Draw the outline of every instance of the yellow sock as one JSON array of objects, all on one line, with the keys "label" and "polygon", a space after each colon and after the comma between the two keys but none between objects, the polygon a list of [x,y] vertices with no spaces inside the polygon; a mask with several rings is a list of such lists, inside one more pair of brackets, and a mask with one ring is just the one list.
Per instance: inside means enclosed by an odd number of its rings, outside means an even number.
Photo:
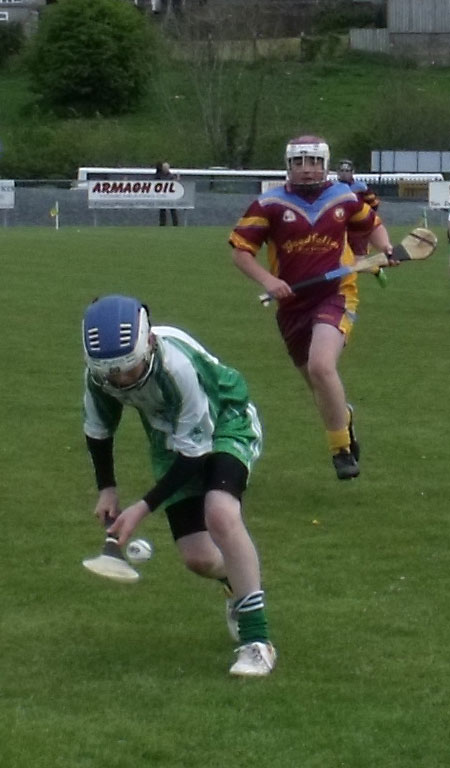
[{"label": "yellow sock", "polygon": [[333,431],[327,431],[327,437],[329,449],[333,455],[337,453],[341,450],[350,451],[350,438],[348,429],[347,427],[342,429]]}]

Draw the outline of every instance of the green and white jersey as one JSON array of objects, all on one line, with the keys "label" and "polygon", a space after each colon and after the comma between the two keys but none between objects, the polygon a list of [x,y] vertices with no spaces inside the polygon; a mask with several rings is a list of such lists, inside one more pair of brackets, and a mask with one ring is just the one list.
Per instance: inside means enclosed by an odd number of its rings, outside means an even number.
[{"label": "green and white jersey", "polygon": [[85,410],[84,430],[87,436],[96,439],[104,439],[113,435],[118,426],[124,406],[129,405],[137,410],[151,445],[153,461],[158,475],[167,468],[167,452],[193,457],[197,457],[213,452],[224,451],[236,456],[250,469],[253,462],[260,454],[262,433],[255,407],[249,400],[247,385],[242,375],[236,370],[223,364],[186,333],[176,328],[165,326],[152,327],[156,342],[152,372],[142,387],[122,391],[105,384],[104,388],[95,383],[86,371]]}]

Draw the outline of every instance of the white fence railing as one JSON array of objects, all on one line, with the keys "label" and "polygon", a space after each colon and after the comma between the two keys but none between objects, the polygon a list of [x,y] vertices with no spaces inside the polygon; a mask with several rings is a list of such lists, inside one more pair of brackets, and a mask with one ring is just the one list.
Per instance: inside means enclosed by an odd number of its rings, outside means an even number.
[{"label": "white fence railing", "polygon": [[[261,181],[275,179],[282,181],[286,179],[286,170],[261,169],[249,170],[216,167],[207,169],[191,168],[171,168],[173,176],[188,179],[205,179],[213,182],[226,179],[233,181]],[[89,181],[100,180],[134,180],[153,177],[156,171],[155,167],[103,167],[82,167],[78,169],[77,179],[73,186],[87,189]],[[443,180],[442,173],[372,173],[355,173],[355,179],[364,181],[368,184],[389,185],[395,185],[404,181],[420,184]],[[330,180],[336,180],[336,173],[330,172],[329,176]]]}]

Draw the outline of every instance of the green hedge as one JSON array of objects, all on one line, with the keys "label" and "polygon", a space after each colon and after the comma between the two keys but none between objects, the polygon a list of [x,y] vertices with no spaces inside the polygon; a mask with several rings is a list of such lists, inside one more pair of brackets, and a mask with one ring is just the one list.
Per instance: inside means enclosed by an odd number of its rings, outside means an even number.
[{"label": "green hedge", "polygon": [[10,23],[0,25],[0,67],[4,66],[10,57],[19,53],[22,49],[24,45],[25,39],[23,28],[19,23],[12,22]]}]

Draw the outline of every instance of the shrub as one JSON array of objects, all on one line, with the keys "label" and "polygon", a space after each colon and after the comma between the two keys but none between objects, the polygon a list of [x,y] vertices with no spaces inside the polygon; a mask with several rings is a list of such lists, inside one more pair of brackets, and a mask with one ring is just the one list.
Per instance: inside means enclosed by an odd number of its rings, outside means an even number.
[{"label": "shrub", "polygon": [[300,51],[300,61],[305,62],[311,62],[315,61],[319,57],[322,44],[322,38],[315,36],[303,35],[301,36]]},{"label": "shrub", "polygon": [[346,51],[347,44],[344,38],[336,34],[329,33],[325,34],[313,36],[302,35],[300,45],[300,61],[306,62],[329,61],[342,56]]},{"label": "shrub", "polygon": [[44,103],[60,114],[85,115],[122,113],[129,111],[139,103],[145,91],[149,72],[151,45],[151,29],[146,19],[131,5],[120,0],[61,0],[58,4],[47,7],[29,51],[28,64],[33,87]]},{"label": "shrub", "polygon": [[20,52],[25,42],[25,37],[22,25],[14,22],[12,23],[4,24],[0,25],[0,66],[3,66],[10,57]]}]

